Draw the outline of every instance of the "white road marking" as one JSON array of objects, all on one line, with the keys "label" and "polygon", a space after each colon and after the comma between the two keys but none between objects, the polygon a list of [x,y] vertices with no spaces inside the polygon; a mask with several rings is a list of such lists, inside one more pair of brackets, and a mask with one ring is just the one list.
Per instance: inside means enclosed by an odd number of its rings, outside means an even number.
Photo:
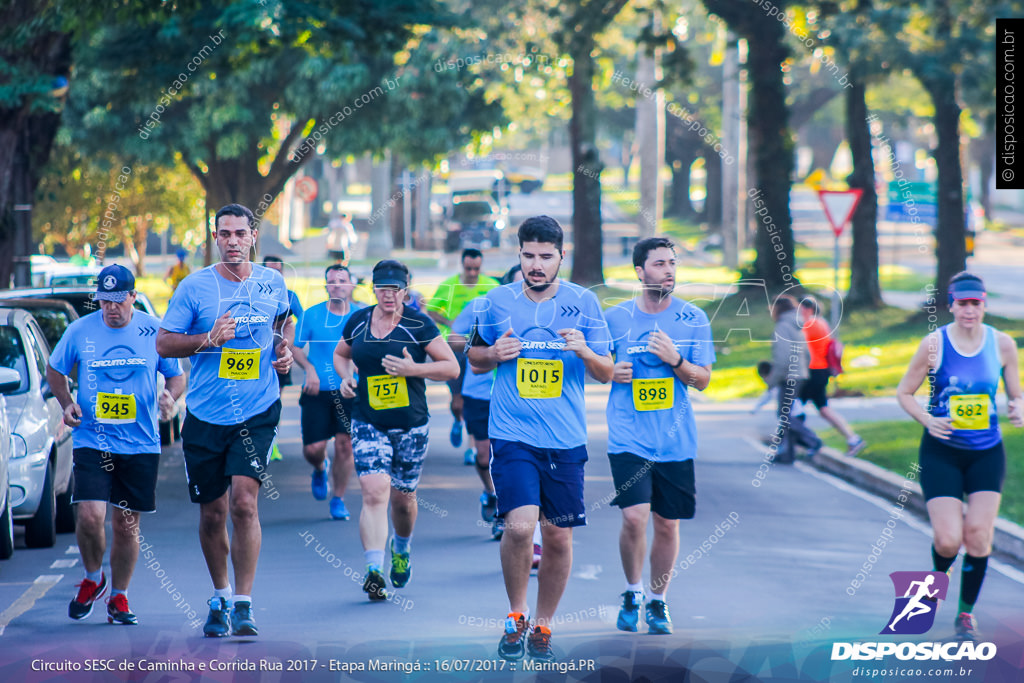
[{"label": "white road marking", "polygon": [[31,609],[37,601],[62,580],[63,574],[56,575],[40,575],[13,604],[0,614],[0,636],[2,636],[7,625],[16,618]]},{"label": "white road marking", "polygon": [[[867,493],[832,475],[820,471],[804,463],[798,462],[794,464],[798,469],[832,485],[843,491],[851,494],[887,512],[892,510],[893,504],[873,494]],[[988,565],[1008,578],[1024,586],[1024,573],[1009,565],[990,557]],[[930,538],[932,534],[930,525],[915,518],[906,516],[901,518],[901,521]]]}]

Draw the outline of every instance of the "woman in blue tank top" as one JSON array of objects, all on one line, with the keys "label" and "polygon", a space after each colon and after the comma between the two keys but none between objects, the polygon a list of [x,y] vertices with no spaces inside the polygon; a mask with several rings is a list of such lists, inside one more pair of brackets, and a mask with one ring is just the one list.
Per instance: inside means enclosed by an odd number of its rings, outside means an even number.
[{"label": "woman in blue tank top", "polygon": [[[1024,426],[1024,410],[1016,344],[1011,337],[983,323],[986,293],[982,279],[965,271],[951,278],[948,289],[952,323],[932,332],[921,342],[896,392],[902,408],[925,427],[919,450],[920,479],[933,532],[932,558],[935,571],[949,572],[962,546],[965,550],[962,571],[960,601],[955,626],[958,638],[974,640],[978,628],[972,611],[984,579],[1001,498],[1001,490],[1005,472],[1005,455],[998,422],[996,394],[1001,376],[1007,393],[1009,421],[1016,427]],[[922,407],[913,396],[926,379],[930,382],[927,408]],[[962,502],[966,494],[967,507],[964,513]]]}]

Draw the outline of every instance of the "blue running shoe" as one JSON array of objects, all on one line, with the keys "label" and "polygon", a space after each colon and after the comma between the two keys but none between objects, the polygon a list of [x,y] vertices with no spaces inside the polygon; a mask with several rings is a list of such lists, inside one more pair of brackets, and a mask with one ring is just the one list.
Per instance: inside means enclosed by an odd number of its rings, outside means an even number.
[{"label": "blue running shoe", "polygon": [[252,614],[251,603],[243,601],[241,602],[235,602],[231,614],[232,635],[239,636],[258,636],[258,630],[254,622]]},{"label": "blue running shoe", "polygon": [[672,625],[666,603],[659,600],[652,600],[647,605],[645,611],[645,615],[650,634],[671,634],[673,631]]},{"label": "blue running shoe", "polygon": [[333,497],[329,504],[331,519],[338,520],[350,520],[350,514],[342,498],[338,497]]},{"label": "blue running shoe", "polygon": [[327,472],[326,469],[320,471],[314,470],[311,483],[311,489],[313,497],[317,500],[323,500],[327,499],[328,487]]},{"label": "blue running shoe", "polygon": [[627,590],[621,594],[623,598],[623,604],[619,611],[616,625],[619,630],[631,632],[638,632],[639,611],[642,603],[643,594]]},{"label": "blue running shoe", "polygon": [[468,448],[464,453],[464,465],[469,466],[475,465],[476,463],[477,450],[474,448]]},{"label": "blue running shoe", "polygon": [[208,601],[210,608],[208,618],[204,626],[203,631],[205,637],[225,637],[229,635],[230,631],[230,619],[227,601],[224,598],[214,597]]},{"label": "blue running shoe", "polygon": [[453,447],[457,448],[461,446],[463,439],[462,421],[454,421],[450,434],[450,441]]},{"label": "blue running shoe", "polygon": [[481,505],[481,516],[483,521],[489,523],[493,521],[496,512],[497,500],[495,494],[485,491],[481,493],[479,500]]}]

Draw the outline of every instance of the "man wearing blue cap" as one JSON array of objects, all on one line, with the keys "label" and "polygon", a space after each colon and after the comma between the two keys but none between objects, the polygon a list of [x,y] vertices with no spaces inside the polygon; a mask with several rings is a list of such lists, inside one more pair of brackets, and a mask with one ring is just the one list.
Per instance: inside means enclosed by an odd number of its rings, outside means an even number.
[{"label": "man wearing blue cap", "polygon": [[[74,482],[73,501],[77,507],[77,541],[86,574],[68,608],[71,619],[84,619],[107,588],[107,579],[101,568],[105,547],[104,529],[107,503],[119,508],[112,518],[111,570],[112,594],[107,603],[108,623],[136,625],[137,619],[128,607],[127,590],[139,553],[139,512],[154,512],[160,448],[156,408],[168,415],[186,385],[178,360],[159,357],[155,342],[160,320],[134,308],[136,296],[134,275],[121,265],[110,265],[99,273],[95,297],[101,309],[77,320],[69,326],[51,354],[46,379],[64,411],[64,423],[74,429]],[[77,400],[71,396],[67,377],[77,364],[79,381]],[[157,398],[157,371],[166,377],[165,389]]]},{"label": "man wearing blue cap", "polygon": [[[259,635],[252,614],[251,596],[262,537],[257,508],[260,485],[270,478],[266,466],[281,414],[280,389],[276,375],[289,372],[292,362],[290,347],[294,330],[285,283],[279,272],[251,262],[250,257],[258,233],[257,220],[247,207],[232,203],[219,209],[215,217],[215,239],[222,260],[187,277],[172,297],[157,337],[157,347],[166,357],[192,357],[186,418],[181,432],[190,499],[200,505],[200,542],[214,588],[204,635],[214,637]],[[238,593],[234,595],[229,579],[228,560],[232,563]],[[270,485],[267,495],[273,500],[280,494]],[[229,537],[226,521],[230,515],[234,536]]]}]

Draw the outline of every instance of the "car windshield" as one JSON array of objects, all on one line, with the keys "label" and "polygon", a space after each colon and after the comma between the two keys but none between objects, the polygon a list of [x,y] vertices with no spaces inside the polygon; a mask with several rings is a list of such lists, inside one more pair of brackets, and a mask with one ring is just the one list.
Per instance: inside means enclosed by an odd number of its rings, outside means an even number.
[{"label": "car windshield", "polygon": [[0,326],[0,366],[16,370],[21,378],[21,383],[18,388],[10,393],[15,394],[22,393],[28,390],[28,374],[25,350],[18,330],[14,326]]},{"label": "car windshield", "polygon": [[454,205],[453,210],[453,220],[458,221],[469,221],[486,219],[491,217],[493,212],[492,207],[488,202],[482,201],[472,201],[470,202],[461,202]]},{"label": "car windshield", "polygon": [[66,311],[56,309],[38,308],[29,309],[39,325],[50,348],[54,348],[66,329],[70,322],[69,317]]}]

